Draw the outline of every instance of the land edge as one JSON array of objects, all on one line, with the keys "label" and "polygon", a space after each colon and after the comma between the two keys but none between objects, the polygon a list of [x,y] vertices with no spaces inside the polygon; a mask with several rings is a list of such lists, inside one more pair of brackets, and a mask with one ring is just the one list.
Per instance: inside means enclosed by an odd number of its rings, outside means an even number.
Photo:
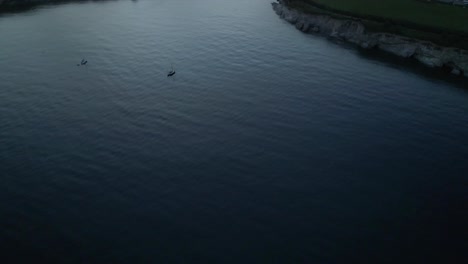
[{"label": "land edge", "polygon": [[305,33],[314,33],[324,35],[334,39],[342,40],[359,46],[364,49],[377,49],[404,58],[411,58],[431,68],[439,68],[449,72],[455,75],[468,77],[468,51],[458,48],[440,46],[428,41],[425,41],[389,33],[377,32],[368,32],[363,24],[357,20],[349,19],[338,19],[327,15],[319,14],[307,14],[298,10],[289,7],[281,0],[277,2],[273,2],[272,6],[274,10],[281,18],[294,25],[299,30]]},{"label": "land edge", "polygon": [[93,2],[110,1],[114,0],[0,0],[0,14],[5,13],[12,13],[26,11],[35,7],[43,5],[50,5],[67,3],[78,2]]}]

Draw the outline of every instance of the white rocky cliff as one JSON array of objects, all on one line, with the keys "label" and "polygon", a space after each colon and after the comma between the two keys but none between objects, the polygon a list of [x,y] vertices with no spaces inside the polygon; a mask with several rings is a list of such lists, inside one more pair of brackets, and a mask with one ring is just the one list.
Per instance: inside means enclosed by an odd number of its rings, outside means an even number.
[{"label": "white rocky cliff", "polygon": [[406,58],[413,58],[429,67],[445,67],[451,69],[452,74],[468,76],[468,51],[456,48],[438,46],[430,42],[409,38],[393,34],[385,33],[375,33],[367,32],[363,24],[356,20],[346,19],[337,19],[324,15],[305,14],[293,9],[289,8],[280,1],[277,3],[272,3],[273,8],[278,15],[290,23],[295,25],[296,28],[306,33],[310,32],[319,33],[334,38],[340,39],[358,45],[363,48],[367,49],[376,48],[395,55]]}]

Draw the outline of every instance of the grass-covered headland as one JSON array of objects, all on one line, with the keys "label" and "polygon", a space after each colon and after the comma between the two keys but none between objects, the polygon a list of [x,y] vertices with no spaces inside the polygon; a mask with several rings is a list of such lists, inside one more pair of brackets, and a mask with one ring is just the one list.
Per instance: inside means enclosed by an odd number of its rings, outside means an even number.
[{"label": "grass-covered headland", "polygon": [[286,2],[292,7],[308,13],[325,14],[338,18],[347,18],[351,17],[362,20],[368,30],[393,33],[425,40],[429,40],[436,43],[447,46],[456,46],[468,49],[468,8],[460,6],[439,3],[433,0],[341,0],[290,0]]}]

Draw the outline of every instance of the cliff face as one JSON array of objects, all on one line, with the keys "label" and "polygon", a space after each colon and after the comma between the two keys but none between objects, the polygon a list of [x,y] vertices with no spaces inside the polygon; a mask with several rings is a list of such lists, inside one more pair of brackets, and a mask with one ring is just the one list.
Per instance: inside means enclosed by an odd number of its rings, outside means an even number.
[{"label": "cliff face", "polygon": [[295,25],[296,28],[306,33],[310,32],[319,33],[334,38],[343,40],[358,45],[363,48],[368,49],[376,48],[395,55],[406,58],[413,58],[429,67],[442,67],[450,69],[452,74],[468,76],[468,51],[455,48],[437,46],[433,43],[386,33],[375,33],[367,32],[364,25],[358,21],[352,20],[343,20],[337,19],[324,15],[317,15],[305,14],[293,9],[289,8],[280,1],[277,3],[272,3],[273,8],[278,15],[290,23]]}]

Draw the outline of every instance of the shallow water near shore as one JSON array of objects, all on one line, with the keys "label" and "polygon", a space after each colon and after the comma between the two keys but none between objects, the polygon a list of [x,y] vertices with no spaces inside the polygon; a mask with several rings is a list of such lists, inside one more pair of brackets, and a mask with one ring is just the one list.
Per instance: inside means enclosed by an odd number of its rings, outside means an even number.
[{"label": "shallow water near shore", "polygon": [[[112,1],[44,6],[31,11],[0,16],[0,219],[0,242],[7,260],[19,260],[80,263],[139,262],[176,263],[367,263],[419,262],[460,257],[466,216],[466,176],[468,172],[468,91],[464,80],[434,76],[435,72],[383,56],[372,56],[347,45],[331,42],[321,37],[303,34],[277,16],[267,0],[218,1],[214,0],[155,0],[151,1]],[[172,79],[166,76],[172,63],[177,73]],[[76,66],[83,58],[89,61],[87,66]]]}]

